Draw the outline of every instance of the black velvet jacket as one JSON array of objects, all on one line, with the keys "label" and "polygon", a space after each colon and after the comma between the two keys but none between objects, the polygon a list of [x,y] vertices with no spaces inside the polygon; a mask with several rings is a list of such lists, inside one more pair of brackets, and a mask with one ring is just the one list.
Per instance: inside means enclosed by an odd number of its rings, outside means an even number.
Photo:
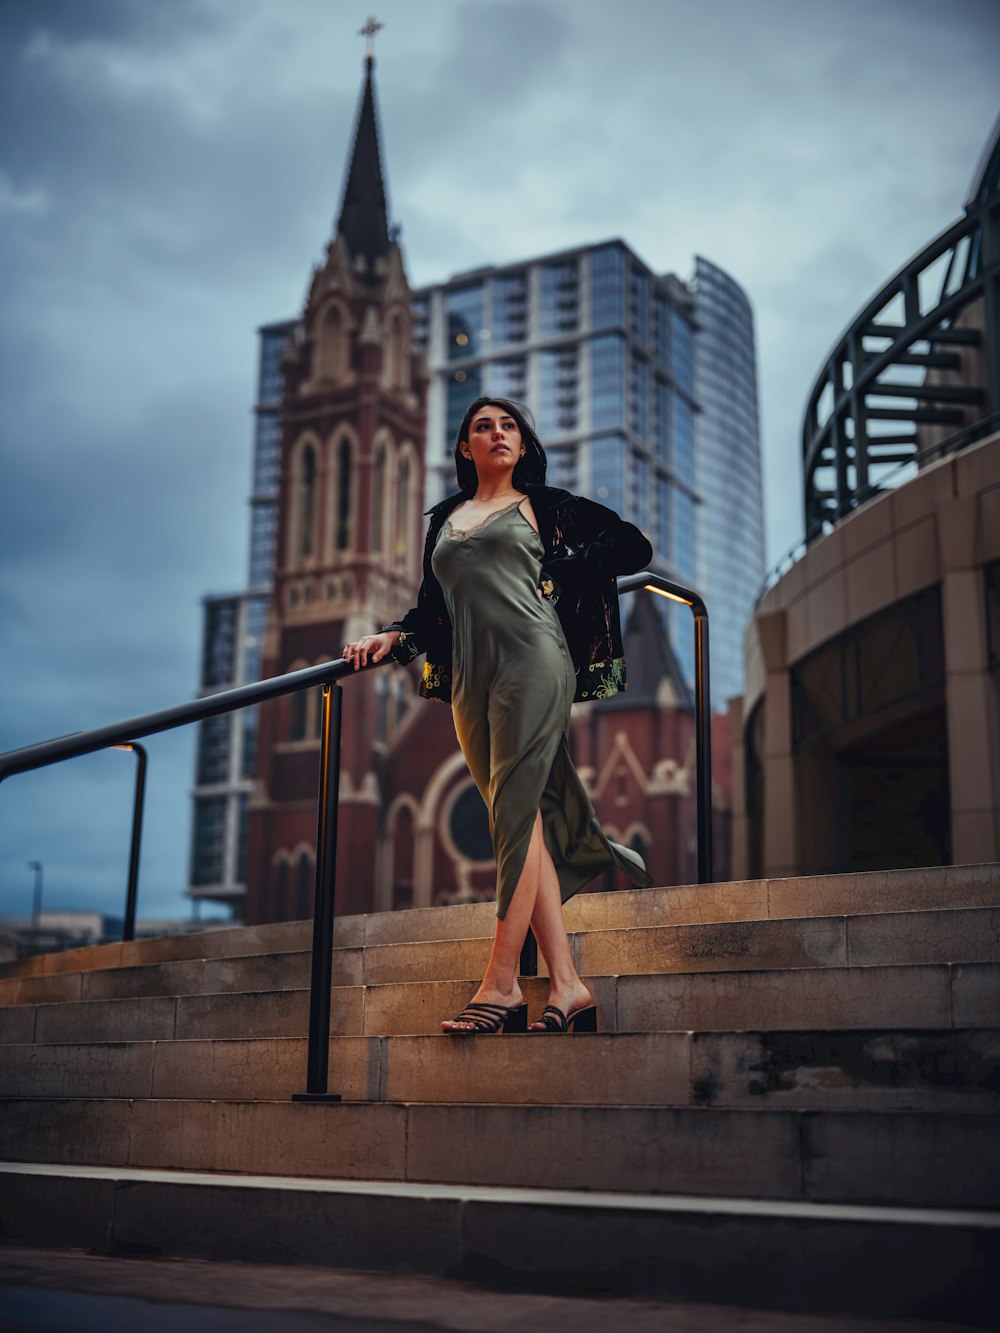
[{"label": "black velvet jacket", "polygon": [[[625,688],[625,670],[615,578],[647,567],[652,557],[652,546],[635,526],[622,520],[613,510],[559,488],[530,484],[523,487],[532,504],[545,550],[538,586],[543,597],[554,601],[577,675],[575,701],[608,698]],[[449,514],[467,497],[457,492],[431,508],[423,560],[423,580],[416,605],[400,620],[383,628],[400,630],[400,640],[391,655],[405,665],[421,653],[427,654],[419,691],[423,697],[451,702],[452,625],[442,590],[432,570],[431,557],[440,530]]]}]

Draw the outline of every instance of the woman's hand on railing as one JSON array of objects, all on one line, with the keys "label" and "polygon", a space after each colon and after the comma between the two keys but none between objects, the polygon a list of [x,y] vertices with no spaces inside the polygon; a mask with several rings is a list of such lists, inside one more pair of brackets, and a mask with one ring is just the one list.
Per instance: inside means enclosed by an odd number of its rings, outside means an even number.
[{"label": "woman's hand on railing", "polygon": [[346,644],[343,650],[343,659],[353,663],[355,671],[370,663],[377,664],[399,643],[400,633],[397,629],[375,635],[363,636],[356,642]]}]

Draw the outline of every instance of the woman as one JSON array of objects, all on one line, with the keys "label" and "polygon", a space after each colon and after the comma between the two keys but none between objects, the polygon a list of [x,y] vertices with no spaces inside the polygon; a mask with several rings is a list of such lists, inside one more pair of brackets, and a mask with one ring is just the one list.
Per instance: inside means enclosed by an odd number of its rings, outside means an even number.
[{"label": "woman", "polygon": [[520,954],[529,924],[547,963],[550,1000],[532,1032],[596,1031],[596,1004],[572,963],[561,904],[593,877],[616,866],[641,887],[652,883],[639,855],[605,837],[568,752],[569,710],[574,699],[607,698],[625,685],[615,578],[648,565],[653,550],[639,530],[605,507],[545,484],[546,456],[522,409],[504,398],[479,398],[469,406],[458,433],[455,454],[459,491],[431,509],[418,603],[403,619],[344,647],[343,654],[357,669],[391,654],[402,663],[426,652],[421,695],[451,701],[458,741],[487,808],[497,867],[497,924],[489,966],[472,1002],[454,1019],[441,1022],[446,1034],[526,1030],[528,1012],[516,977]]}]

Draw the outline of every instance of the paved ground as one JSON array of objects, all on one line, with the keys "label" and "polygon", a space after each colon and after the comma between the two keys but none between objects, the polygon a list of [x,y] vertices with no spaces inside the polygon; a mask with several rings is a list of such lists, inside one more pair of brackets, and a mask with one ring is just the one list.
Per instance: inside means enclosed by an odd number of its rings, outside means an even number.
[{"label": "paved ground", "polygon": [[561,1333],[705,1333],[728,1329],[740,1333],[958,1333],[969,1326],[921,1321],[856,1319],[745,1310],[722,1306],[668,1305],[637,1301],[485,1290],[469,1284],[438,1279],[174,1260],[131,1260],[78,1253],[0,1248],[0,1328],[5,1333],[131,1333],[286,1333],[430,1333],[430,1329],[466,1333]]}]

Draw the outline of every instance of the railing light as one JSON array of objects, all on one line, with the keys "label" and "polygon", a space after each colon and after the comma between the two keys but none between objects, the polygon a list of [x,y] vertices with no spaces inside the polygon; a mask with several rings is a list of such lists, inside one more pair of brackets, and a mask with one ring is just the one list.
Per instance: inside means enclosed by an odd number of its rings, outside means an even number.
[{"label": "railing light", "polygon": [[643,589],[688,606],[693,606],[694,604],[691,600],[646,583],[643,587]]}]

